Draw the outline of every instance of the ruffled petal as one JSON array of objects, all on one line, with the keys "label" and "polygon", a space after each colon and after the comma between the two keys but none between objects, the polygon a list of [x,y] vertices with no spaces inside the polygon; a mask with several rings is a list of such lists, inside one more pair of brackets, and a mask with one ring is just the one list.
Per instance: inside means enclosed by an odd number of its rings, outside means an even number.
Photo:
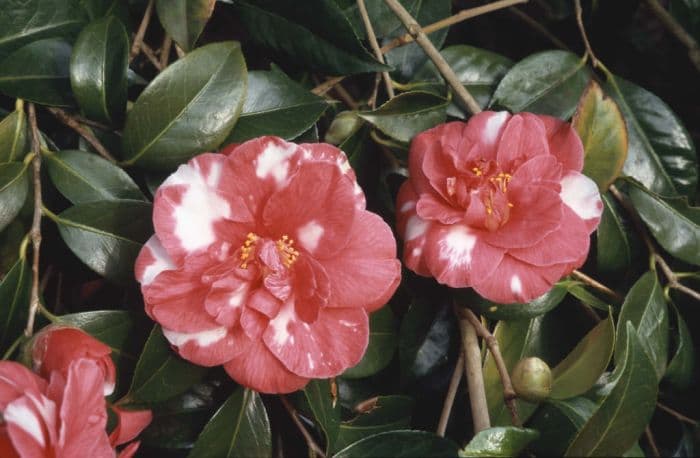
[{"label": "ruffled petal", "polygon": [[565,171],[582,171],[584,160],[584,151],[582,143],[576,131],[572,128],[571,124],[550,116],[542,115],[536,115],[544,124],[549,146],[550,153],[556,157],[563,166]]},{"label": "ruffled petal", "polygon": [[[464,138],[455,151],[454,155],[463,158],[458,164],[480,160],[488,161],[496,159],[498,144],[504,134],[505,129],[511,119],[511,115],[505,111],[496,112],[492,111],[483,111],[470,118],[464,129]],[[463,171],[467,171],[467,167],[459,166]]]},{"label": "ruffled petal", "polygon": [[514,172],[511,180],[508,186],[509,193],[516,193],[523,192],[531,185],[536,184],[545,186],[557,192],[560,190],[560,183],[562,176],[562,166],[554,156],[550,155],[538,155],[528,160],[519,166]]},{"label": "ruffled petal", "polygon": [[52,456],[58,448],[56,433],[58,430],[56,404],[50,399],[38,392],[31,391],[16,399],[8,404],[3,412],[3,419],[7,428],[7,432],[18,455],[24,457],[37,457]]},{"label": "ruffled petal", "polygon": [[142,248],[136,260],[134,268],[136,279],[142,286],[147,286],[154,280],[157,275],[166,270],[172,270],[176,268],[174,263],[154,233]]},{"label": "ruffled petal", "polygon": [[3,424],[0,427],[0,455],[4,458],[21,458],[18,454],[13,445],[11,439],[7,430],[7,426]]},{"label": "ruffled petal", "polygon": [[464,209],[455,208],[450,205],[443,199],[432,194],[423,194],[420,197],[416,205],[416,212],[422,219],[427,220],[437,221],[443,224],[452,224],[463,219],[465,215]]},{"label": "ruffled petal", "polygon": [[46,387],[46,382],[23,365],[12,361],[0,361],[0,412],[4,411],[7,405],[11,402],[20,397],[26,392],[44,392]]},{"label": "ruffled petal", "polygon": [[216,327],[192,333],[178,332],[163,328],[163,335],[175,348],[178,354],[183,358],[195,364],[203,366],[210,367],[226,363],[236,355],[249,349],[250,341],[241,328],[237,328]]},{"label": "ruffled petal", "polygon": [[403,255],[404,265],[421,276],[430,276],[430,272],[423,257],[427,231],[432,226],[432,222],[423,220],[416,214],[416,206],[418,197],[413,188],[412,183],[410,180],[403,183],[399,190],[396,207],[397,225],[397,232],[404,242],[403,251]]},{"label": "ruffled petal", "polygon": [[510,119],[503,132],[498,146],[497,161],[500,167],[505,171],[514,170],[517,165],[535,156],[549,154],[549,147],[547,142],[544,124],[537,116],[532,116],[517,114]]},{"label": "ruffled petal", "polygon": [[152,421],[153,415],[150,410],[126,410],[116,406],[112,406],[113,411],[117,417],[117,425],[113,431],[109,434],[109,439],[112,446],[117,446],[134,440]]},{"label": "ruffled petal", "polygon": [[595,230],[599,223],[603,210],[603,205],[597,185],[589,178],[577,172],[571,171],[565,175],[561,181],[561,200],[579,216],[585,223],[589,233]]}]

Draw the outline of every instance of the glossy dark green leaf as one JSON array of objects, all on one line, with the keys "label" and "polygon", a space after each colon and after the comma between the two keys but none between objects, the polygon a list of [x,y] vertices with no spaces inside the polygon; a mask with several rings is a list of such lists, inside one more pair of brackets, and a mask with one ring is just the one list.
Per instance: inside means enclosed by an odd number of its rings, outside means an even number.
[{"label": "glossy dark green leaf", "polygon": [[247,81],[247,72],[240,46],[237,42],[220,42],[201,47],[175,62],[157,76],[141,94],[128,114],[123,139],[124,151],[127,164],[137,164],[145,168],[165,170],[171,169],[199,153],[214,150],[223,142],[239,116],[245,97]]},{"label": "glossy dark green leaf", "polygon": [[117,166],[97,155],[77,150],[67,150],[45,155],[45,162],[52,182],[61,193],[74,204],[103,200],[115,200],[124,199],[145,200],[145,196],[127,173]]},{"label": "glossy dark green leaf", "polygon": [[202,32],[212,13],[215,5],[215,0],[156,0],[156,10],[158,14],[158,18],[168,34],[186,51],[191,50]]},{"label": "glossy dark green leaf", "polygon": [[625,335],[628,321],[635,327],[640,338],[643,347],[655,368],[658,381],[662,378],[666,370],[669,341],[669,323],[667,307],[660,283],[654,272],[647,272],[635,283],[628,293],[623,304],[618,320],[617,331],[617,341],[615,351],[615,362],[618,366],[623,359],[626,340]]},{"label": "glossy dark green leaf", "polygon": [[29,225],[18,219],[14,219],[0,234],[0,273],[7,273],[19,258],[19,251],[24,237],[29,230]]},{"label": "glossy dark green leaf", "polygon": [[130,21],[128,7],[129,7],[128,2],[124,2],[123,0],[78,0],[87,14],[90,20],[94,20],[111,15],[117,17],[126,26],[128,26]]},{"label": "glossy dark green leaf", "polygon": [[650,92],[617,76],[609,75],[606,90],[617,102],[626,120],[629,139],[628,157],[623,168],[623,173],[636,179],[653,192],[667,196],[680,194],[693,197],[698,180],[697,161],[696,152],[691,138],[682,123],[665,102]]},{"label": "glossy dark green leaf", "polygon": [[475,293],[469,294],[469,304],[478,309],[481,314],[491,319],[500,320],[521,320],[535,317],[546,313],[559,305],[567,294],[567,288],[563,285],[555,285],[553,288],[541,296],[528,303],[497,304],[482,297]]},{"label": "glossy dark green leaf", "polygon": [[618,337],[626,340],[620,352],[622,356],[617,365],[610,388],[600,402],[599,407],[578,433],[566,451],[566,456],[611,456],[620,455],[631,448],[645,429],[655,409],[658,390],[654,365],[647,355],[640,338],[631,322],[626,322],[624,334],[618,331]]},{"label": "glossy dark green leaf", "polygon": [[286,54],[302,65],[330,74],[346,74],[381,71],[391,68],[376,61],[362,45],[347,18],[333,0],[306,0],[302,2],[288,2],[284,0],[258,0],[254,2],[237,2],[237,10],[251,37],[276,52]]},{"label": "glossy dark green leaf", "polygon": [[61,39],[50,38],[30,43],[6,56],[4,60],[0,61],[0,92],[13,97],[20,98],[43,105],[66,106],[72,105],[70,81],[69,76],[69,64],[71,53],[71,46]]},{"label": "glossy dark green leaf", "polygon": [[326,437],[326,446],[327,450],[332,450],[338,435],[341,417],[340,419],[341,406],[336,401],[333,396],[329,380],[328,379],[310,381],[303,390],[305,398],[319,427],[323,430]]},{"label": "glossy dark green leaf", "polygon": [[540,432],[540,437],[532,443],[531,448],[537,456],[562,456],[577,433],[590,418],[598,406],[592,401],[584,397],[577,397],[565,400],[548,400],[541,406],[528,422],[528,426]]},{"label": "glossy dark green leaf", "polygon": [[631,242],[628,232],[628,227],[623,219],[617,203],[614,200],[610,193],[601,194],[604,207],[600,223],[597,230],[596,237],[597,242],[596,247],[596,257],[598,269],[602,272],[607,273],[623,273],[628,271],[632,265],[633,254]]},{"label": "glossy dark green leaf", "polygon": [[27,129],[27,120],[24,111],[20,109],[9,114],[0,123],[0,163],[5,162],[9,162],[21,160],[28,151],[30,147]]},{"label": "glossy dark green leaf", "polygon": [[343,377],[350,378],[360,378],[369,376],[378,372],[387,366],[391,361],[396,350],[398,342],[398,336],[395,316],[389,306],[386,306],[374,312],[370,316],[370,334],[368,347],[361,361],[355,366],[347,370],[343,373]]},{"label": "glossy dark green leaf", "polygon": [[272,455],[272,448],[270,426],[266,410],[258,393],[240,386],[214,415],[204,428],[187,458],[210,457],[232,458],[237,457],[263,457]]},{"label": "glossy dark green leaf", "polygon": [[691,264],[700,265],[700,208],[690,206],[686,198],[672,197],[662,197],[633,182],[629,188],[629,195],[635,208],[644,222],[660,245],[672,255]]},{"label": "glossy dark green leaf", "polygon": [[609,308],[612,304],[601,299],[587,289],[583,283],[576,281],[570,281],[566,283],[568,292],[580,301],[585,304],[600,310],[607,312]]},{"label": "glossy dark green leaf", "polygon": [[182,359],[174,353],[158,325],[155,325],[145,345],[137,363],[128,398],[133,401],[151,403],[163,401],[182,393],[190,387],[203,379],[209,368],[194,365]]},{"label": "glossy dark green leaf", "polygon": [[70,81],[76,100],[87,117],[96,121],[112,124],[121,121],[125,113],[127,98],[127,74],[129,50],[129,38],[122,22],[113,15],[92,22],[82,30],[74,45],[70,63]]},{"label": "glossy dark green leaf", "polygon": [[57,215],[50,216],[55,220],[62,238],[71,250],[80,260],[97,273],[111,280],[121,283],[126,283],[134,280],[133,265],[142,245],[153,232],[151,218],[152,209],[150,203],[132,200],[120,200],[118,201],[100,201],[78,204]]},{"label": "glossy dark green leaf", "polygon": [[458,452],[458,446],[450,440],[425,431],[404,430],[380,433],[363,439],[350,445],[337,453],[333,458],[384,458],[390,456],[396,458],[422,458],[426,457],[441,458],[456,457]]},{"label": "glossy dark green leaf", "polygon": [[552,371],[552,389],[550,397],[554,399],[565,399],[575,397],[588,391],[596,382],[606,369],[612,357],[615,346],[615,328],[612,316],[598,323]]},{"label": "glossy dark green leaf", "polygon": [[[454,45],[442,50],[441,54],[450,66],[454,70],[460,81],[474,97],[483,109],[487,106],[497,85],[513,64],[511,60],[499,54],[466,45]],[[428,61],[413,77],[413,81],[426,81],[444,84],[442,77],[432,62]],[[465,118],[465,112],[457,106],[453,100],[448,108],[448,115]]]},{"label": "glossy dark green leaf", "polygon": [[63,37],[67,38],[75,36],[88,19],[78,0],[25,0],[23,1],[3,1],[0,9],[3,13],[0,17],[0,60],[12,52],[31,42],[54,37]]},{"label": "glossy dark green leaf", "polygon": [[27,165],[19,162],[10,162],[6,163],[0,163],[0,231],[4,229],[18,214],[22,208],[27,197],[29,186],[29,182],[27,170]]},{"label": "glossy dark green leaf", "polygon": [[433,94],[421,91],[414,91],[400,94],[373,111],[362,112],[358,115],[366,120],[388,136],[401,142],[409,143],[416,134],[442,123],[446,117],[447,100]]},{"label": "glossy dark green leaf", "polygon": [[20,258],[14,265],[5,275],[0,283],[0,352],[4,353],[8,348],[22,333],[27,320],[30,296],[31,282],[31,276],[30,267],[26,261],[26,258]]},{"label": "glossy dark green leaf", "polygon": [[459,457],[511,457],[518,456],[525,447],[531,442],[535,440],[539,437],[538,431],[532,429],[509,426],[507,427],[494,427],[478,432],[470,441],[465,448],[459,451]]},{"label": "glossy dark green leaf", "polygon": [[672,305],[674,313],[674,335],[675,349],[668,365],[664,379],[676,389],[680,391],[688,388],[692,381],[695,362],[695,352],[692,337],[690,331],[686,322],[676,306]]},{"label": "glossy dark green leaf", "polygon": [[392,396],[379,396],[369,410],[359,414],[351,420],[341,423],[338,436],[334,446],[335,451],[340,450],[355,442],[372,435],[387,431],[404,430],[410,426],[411,419],[414,402],[412,398],[406,396],[394,395]]},{"label": "glossy dark green leaf", "polygon": [[569,52],[556,50],[557,51],[546,51],[531,55],[514,65],[502,79],[495,91],[492,104],[506,108],[514,112],[526,111],[541,114],[547,114],[563,119],[569,118],[573,113],[580,97],[588,82],[590,75],[583,59]]},{"label": "glossy dark green leaf", "polygon": [[614,100],[606,96],[596,81],[592,80],[582,95],[572,120],[572,126],[578,133],[583,143],[585,156],[583,173],[597,183],[601,192],[605,192],[608,188],[619,175],[627,156],[628,142],[626,124],[621,112]]},{"label": "glossy dark green leaf", "polygon": [[294,138],[310,128],[319,118],[327,108],[327,104],[323,98],[315,95],[279,71],[253,71],[248,74],[248,88],[246,98],[240,118],[224,143],[239,143],[249,139],[265,135],[273,135],[288,139]]}]

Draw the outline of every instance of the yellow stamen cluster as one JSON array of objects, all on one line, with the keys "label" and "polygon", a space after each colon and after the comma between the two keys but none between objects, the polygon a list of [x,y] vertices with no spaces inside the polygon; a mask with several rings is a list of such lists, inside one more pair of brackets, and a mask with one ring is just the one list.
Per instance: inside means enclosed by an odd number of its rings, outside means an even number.
[{"label": "yellow stamen cluster", "polygon": [[259,238],[257,235],[251,232],[247,234],[247,237],[241,249],[240,259],[242,260],[240,267],[247,270],[248,264],[251,260],[252,253],[255,244]]},{"label": "yellow stamen cluster", "polygon": [[504,194],[507,190],[507,184],[512,180],[512,175],[508,173],[501,172],[497,175],[493,176],[488,180],[497,185]]},{"label": "yellow stamen cluster", "polygon": [[292,266],[299,256],[299,252],[293,248],[294,240],[289,238],[287,235],[283,235],[276,243],[277,248],[279,252],[283,259],[283,264],[288,268]]},{"label": "yellow stamen cluster", "polygon": [[479,167],[476,167],[472,168],[473,173],[477,176],[477,177],[482,176],[483,172],[482,171]]}]

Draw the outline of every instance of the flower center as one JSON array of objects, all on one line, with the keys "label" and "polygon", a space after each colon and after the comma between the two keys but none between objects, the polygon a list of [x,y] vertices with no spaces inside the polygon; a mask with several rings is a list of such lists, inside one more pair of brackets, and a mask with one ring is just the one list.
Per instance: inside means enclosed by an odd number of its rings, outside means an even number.
[{"label": "flower center", "polygon": [[[288,235],[284,235],[274,243],[284,266],[289,268],[295,263],[298,258],[300,253],[293,246],[295,242]],[[249,264],[255,259],[255,249],[261,237],[251,231],[247,236],[240,250],[240,268],[247,269]]]}]

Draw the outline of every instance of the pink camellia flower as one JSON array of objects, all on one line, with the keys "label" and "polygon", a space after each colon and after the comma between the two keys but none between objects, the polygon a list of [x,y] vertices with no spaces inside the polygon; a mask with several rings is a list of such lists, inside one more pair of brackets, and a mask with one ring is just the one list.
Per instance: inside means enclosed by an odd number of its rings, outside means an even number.
[{"label": "pink camellia flower", "polygon": [[292,144],[275,137],[263,137],[226,148],[221,154],[203,153],[182,166],[162,184],[155,195],[153,220],[156,234],[146,243],[136,262],[136,276],[142,287],[147,314],[162,326],[164,335],[183,358],[203,366],[223,365],[228,374],[239,383],[264,393],[291,392],[304,386],[309,379],[334,377],[360,361],[368,342],[368,313],[384,305],[394,292],[400,279],[400,264],[396,257],[396,244],[391,231],[380,217],[365,210],[365,199],[345,155],[339,149],[327,144]]},{"label": "pink camellia flower", "polygon": [[511,115],[506,112],[481,112],[468,121],[443,124],[416,136],[412,142],[409,159],[410,177],[401,187],[397,201],[398,229],[404,240],[404,263],[419,275],[435,277],[440,283],[455,287],[472,287],[485,298],[500,303],[527,302],[547,292],[555,282],[585,262],[589,248],[589,234],[597,227],[603,208],[596,184],[580,173],[583,165],[583,149],[581,141],[570,125],[552,117],[525,113]]}]

